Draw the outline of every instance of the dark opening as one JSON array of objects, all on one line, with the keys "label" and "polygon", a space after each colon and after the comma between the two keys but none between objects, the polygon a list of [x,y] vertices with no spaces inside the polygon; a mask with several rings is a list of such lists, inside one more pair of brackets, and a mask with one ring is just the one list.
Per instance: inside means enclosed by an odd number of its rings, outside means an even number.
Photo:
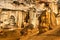
[{"label": "dark opening", "polygon": [[15,5],[19,5],[21,4],[17,1],[13,1],[13,3],[17,4]]}]

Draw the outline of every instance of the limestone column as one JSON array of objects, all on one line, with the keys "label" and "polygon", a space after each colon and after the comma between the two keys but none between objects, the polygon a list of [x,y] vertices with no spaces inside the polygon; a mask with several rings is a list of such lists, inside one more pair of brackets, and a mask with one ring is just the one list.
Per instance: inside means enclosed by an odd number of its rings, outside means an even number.
[{"label": "limestone column", "polygon": [[22,12],[20,11],[18,11],[17,15],[18,13],[18,27],[21,28],[22,24]]},{"label": "limestone column", "polygon": [[36,20],[37,22],[36,13],[32,10],[31,9],[29,13],[30,19],[30,23],[34,25],[34,29],[36,26]]},{"label": "limestone column", "polygon": [[57,23],[56,19],[55,14],[58,14],[58,7],[56,1],[55,3],[51,2],[50,4],[49,2],[49,6],[51,9],[51,14],[50,15],[51,19],[50,20],[52,28],[55,28],[57,24]]}]

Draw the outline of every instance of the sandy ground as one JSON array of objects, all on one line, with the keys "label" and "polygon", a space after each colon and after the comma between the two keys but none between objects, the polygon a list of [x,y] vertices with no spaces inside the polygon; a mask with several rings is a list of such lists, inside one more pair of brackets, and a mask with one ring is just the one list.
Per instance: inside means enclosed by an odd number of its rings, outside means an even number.
[{"label": "sandy ground", "polygon": [[48,32],[41,34],[32,36],[26,40],[60,40],[60,27],[57,27],[56,29],[48,31]]},{"label": "sandy ground", "polygon": [[12,31],[4,32],[0,34],[0,40],[60,40],[60,27],[59,27],[55,29],[42,34],[37,35],[39,34],[37,34],[30,36],[31,34],[23,36],[20,36],[18,29],[16,32],[16,30]]},{"label": "sandy ground", "polygon": [[22,40],[60,40],[60,27],[58,27],[53,30],[51,30],[45,33],[41,34],[38,35],[38,34],[31,36],[26,36],[21,39]]},{"label": "sandy ground", "polygon": [[0,40],[18,40],[20,36],[19,37],[19,33],[15,30],[13,31],[9,31],[1,33],[0,34]]}]

